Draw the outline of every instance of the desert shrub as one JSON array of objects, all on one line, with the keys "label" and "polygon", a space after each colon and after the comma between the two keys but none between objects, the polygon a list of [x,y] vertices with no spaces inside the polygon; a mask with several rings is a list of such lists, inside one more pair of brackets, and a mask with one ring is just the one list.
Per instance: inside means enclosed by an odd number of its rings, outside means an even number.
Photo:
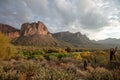
[{"label": "desert shrub", "polygon": [[69,47],[68,46],[65,50],[68,52],[71,52],[72,49]]},{"label": "desert shrub", "polygon": [[81,68],[82,67],[81,62],[82,64],[81,60],[77,60],[74,58],[69,57],[65,57],[61,59],[61,62],[68,64],[73,64],[77,67]]},{"label": "desert shrub", "polygon": [[65,53],[66,54],[67,53],[64,49],[58,48],[51,48],[53,49],[49,49],[47,53]]},{"label": "desert shrub", "polygon": [[19,52],[22,54],[23,54],[23,56],[27,59],[31,58],[31,56],[28,50],[23,50]]},{"label": "desert shrub", "polygon": [[53,59],[51,58],[56,58],[57,60],[57,56],[53,55],[57,53],[52,54],[54,53],[46,53],[48,54],[44,54],[46,55],[44,56],[46,60],[50,61],[51,60]]},{"label": "desert shrub", "polygon": [[111,71],[113,79],[114,80],[120,80],[120,70],[119,69],[115,69]]},{"label": "desert shrub", "polygon": [[46,55],[44,56],[46,60],[50,61],[50,59],[49,55]]},{"label": "desert shrub", "polygon": [[114,80],[112,76],[111,72],[104,68],[97,67],[96,69],[91,72],[88,72],[88,76],[86,77],[87,79],[85,80]]},{"label": "desert shrub", "polygon": [[[74,71],[75,67],[74,69],[74,65],[70,67],[69,66],[69,70],[59,67],[55,66],[56,67],[50,67],[49,65],[41,66],[40,63],[37,62],[32,60],[30,60],[28,61],[20,62],[16,64],[11,66],[13,68],[9,68],[9,70],[5,71],[4,72],[3,66],[4,68],[4,65],[2,65],[3,67],[1,67],[0,68],[1,73],[0,74],[0,80],[69,80],[67,79],[72,80],[78,80],[82,78],[80,76],[76,74],[76,71]],[[7,68],[8,66],[8,65],[6,66]]]},{"label": "desert shrub", "polygon": [[67,64],[63,63],[60,63],[60,66],[63,68],[67,68]]},{"label": "desert shrub", "polygon": [[30,50],[24,49],[20,51],[19,50],[19,54],[23,54],[23,56],[27,59],[43,59],[43,56],[45,52],[42,50],[32,50],[28,49]]},{"label": "desert shrub", "polygon": [[46,53],[42,50],[35,50],[32,54],[33,58],[38,59],[44,59],[43,55]]},{"label": "desert shrub", "polygon": [[97,53],[100,54],[105,55],[106,54],[105,51],[101,50]]},{"label": "desert shrub", "polygon": [[61,58],[69,56],[67,55],[69,54],[59,53],[47,53],[45,56],[47,60],[51,60],[52,58],[56,58],[60,60],[61,60]]},{"label": "desert shrub", "polygon": [[[44,80],[42,79],[47,80],[68,80],[66,79],[73,80],[77,80],[81,78],[79,77],[78,77],[72,72],[62,69],[58,67],[59,68],[55,67],[53,68],[45,67],[47,68],[43,68],[39,70],[40,74],[39,75],[34,77],[34,79]],[[42,73],[41,74],[41,72],[42,72]]]},{"label": "desert shrub", "polygon": [[7,57],[7,59],[15,55],[16,51],[15,45],[14,47],[11,43],[10,45],[10,40],[4,35],[1,33],[0,34],[0,59],[6,59]]},{"label": "desert shrub", "polygon": [[90,56],[90,52],[89,51],[85,51],[81,53],[81,57],[85,58],[89,58]]},{"label": "desert shrub", "polygon": [[78,68],[73,64],[67,64],[67,70],[71,71],[72,72],[76,73]]},{"label": "desert shrub", "polygon": [[67,63],[73,63],[77,62],[74,58],[68,57],[63,57],[61,60],[62,62]]},{"label": "desert shrub", "polygon": [[90,57],[89,55],[89,59],[93,65],[96,64],[100,66],[100,65],[103,66],[108,66],[109,60],[109,53],[107,53],[104,51],[98,51],[94,53],[91,53]]},{"label": "desert shrub", "polygon": [[96,55],[92,55],[92,53],[89,58],[90,58],[91,61],[94,65],[96,63],[95,58],[96,60]]},{"label": "desert shrub", "polygon": [[36,55],[40,55],[46,53],[42,50],[37,50],[33,51],[33,56],[35,54]]},{"label": "desert shrub", "polygon": [[44,59],[43,55],[33,55],[34,60],[35,59],[38,59],[43,60]]},{"label": "desert shrub", "polygon": [[13,68],[11,67],[14,67],[8,64],[3,66],[3,64],[0,64],[0,80],[17,80],[17,74],[13,71],[12,70]]},{"label": "desert shrub", "polygon": [[116,52],[118,53],[116,54],[115,55],[118,61],[120,61],[120,52]]},{"label": "desert shrub", "polygon": [[80,54],[81,53],[73,53],[73,57],[77,60],[81,60],[82,62],[82,58]]},{"label": "desert shrub", "polygon": [[108,60],[106,56],[102,55],[98,55],[97,57],[96,55],[96,63],[100,65],[104,65],[108,64]]}]

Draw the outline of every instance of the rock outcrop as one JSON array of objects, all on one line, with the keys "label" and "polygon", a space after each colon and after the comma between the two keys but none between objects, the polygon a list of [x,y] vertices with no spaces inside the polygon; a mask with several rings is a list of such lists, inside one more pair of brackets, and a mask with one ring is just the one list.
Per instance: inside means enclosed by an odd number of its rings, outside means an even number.
[{"label": "rock outcrop", "polygon": [[38,35],[50,35],[50,33],[49,33],[47,28],[42,22],[38,21],[38,23],[25,23],[21,26],[20,35],[21,36],[25,36]]},{"label": "rock outcrop", "polygon": [[56,39],[51,35],[53,34],[50,34],[47,28],[42,22],[38,21],[38,23],[24,23],[21,27],[20,33],[20,37],[17,38],[14,42],[15,45],[20,45],[29,46],[33,46],[48,47],[65,47],[70,45],[71,47],[71,44],[67,43],[69,44],[67,44]]},{"label": "rock outcrop", "polygon": [[19,32],[19,30],[14,28],[11,26],[4,24],[0,24],[0,32],[1,32],[7,36],[7,37],[11,39],[15,39],[15,38],[19,37],[20,30]]}]

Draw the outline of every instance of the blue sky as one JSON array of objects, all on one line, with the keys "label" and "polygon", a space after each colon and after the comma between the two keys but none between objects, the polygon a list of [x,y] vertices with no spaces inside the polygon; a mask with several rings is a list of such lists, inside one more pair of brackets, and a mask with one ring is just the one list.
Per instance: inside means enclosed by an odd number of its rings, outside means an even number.
[{"label": "blue sky", "polygon": [[85,34],[91,39],[99,40],[111,37],[112,38],[120,38],[120,0],[0,0],[0,23],[3,23],[8,24],[17,28],[20,28],[21,24],[25,22],[35,22],[40,21],[44,22],[47,27],[48,27],[49,31],[53,33],[63,31],[67,31],[76,32],[80,31],[81,33]]}]

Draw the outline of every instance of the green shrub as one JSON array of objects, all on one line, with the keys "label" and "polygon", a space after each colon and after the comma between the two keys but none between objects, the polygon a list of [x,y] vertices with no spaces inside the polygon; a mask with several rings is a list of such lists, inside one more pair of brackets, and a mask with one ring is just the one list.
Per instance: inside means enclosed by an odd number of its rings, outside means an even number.
[{"label": "green shrub", "polygon": [[35,50],[34,52],[33,50],[33,55],[40,55],[46,53],[42,50]]},{"label": "green shrub", "polygon": [[31,57],[30,52],[27,50],[22,50],[21,52],[26,59],[32,58]]},{"label": "green shrub", "polygon": [[73,50],[69,47],[68,47],[65,49],[67,52],[71,52]]},{"label": "green shrub", "polygon": [[32,54],[33,58],[38,59],[44,59],[43,55],[46,53],[42,50],[35,50],[35,52],[34,50]]},{"label": "green shrub", "polygon": [[49,53],[68,53],[66,51],[60,48],[53,48],[51,49],[50,49],[46,52]]},{"label": "green shrub", "polygon": [[23,56],[27,59],[39,59],[43,58],[43,56],[45,52],[42,50],[30,50],[24,49],[20,51],[19,54],[23,54]]},{"label": "green shrub", "polygon": [[51,60],[51,58],[56,58],[60,60],[61,60],[61,58],[69,56],[67,55],[69,54],[59,53],[47,53],[46,55],[46,59],[49,60]]}]

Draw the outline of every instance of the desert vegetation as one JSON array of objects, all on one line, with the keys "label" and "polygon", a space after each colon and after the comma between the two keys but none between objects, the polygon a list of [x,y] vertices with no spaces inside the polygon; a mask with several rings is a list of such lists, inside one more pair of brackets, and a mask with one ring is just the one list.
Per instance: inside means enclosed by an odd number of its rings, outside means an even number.
[{"label": "desert vegetation", "polygon": [[15,55],[16,51],[15,46],[13,46],[10,42],[10,41],[5,35],[0,32],[0,59],[5,59],[6,57],[6,59],[10,58],[10,57]]},{"label": "desert vegetation", "polygon": [[[4,36],[4,35],[0,33],[0,76],[0,80],[120,80],[120,62],[120,53],[118,49],[118,53],[116,55],[117,59],[116,60],[112,60],[112,62],[109,61],[109,50],[103,50],[97,49],[93,50],[87,49],[73,49],[69,47],[65,49],[59,48],[42,47],[24,46],[14,46],[11,44],[10,43],[9,39]],[[87,60],[86,67],[84,60]]]},{"label": "desert vegetation", "polygon": [[[120,67],[119,63],[120,59],[120,54],[117,54],[117,60],[112,62],[116,62],[119,64],[117,65],[113,63],[112,65],[109,61],[109,53],[106,49],[106,51],[102,50],[94,51],[89,51],[85,50],[81,52],[70,52],[69,50],[58,48],[50,48],[52,49],[44,48],[26,47],[22,47],[18,46],[20,47],[16,47],[17,52],[11,58],[7,59],[2,58],[2,56],[1,55],[0,68],[0,80],[69,80],[67,79],[72,80],[118,80],[120,79],[119,74],[120,76],[120,70],[119,72]],[[84,64],[83,60],[85,59],[89,60],[88,67],[87,65],[87,70],[84,69]],[[12,54],[12,51],[11,52]]]}]

